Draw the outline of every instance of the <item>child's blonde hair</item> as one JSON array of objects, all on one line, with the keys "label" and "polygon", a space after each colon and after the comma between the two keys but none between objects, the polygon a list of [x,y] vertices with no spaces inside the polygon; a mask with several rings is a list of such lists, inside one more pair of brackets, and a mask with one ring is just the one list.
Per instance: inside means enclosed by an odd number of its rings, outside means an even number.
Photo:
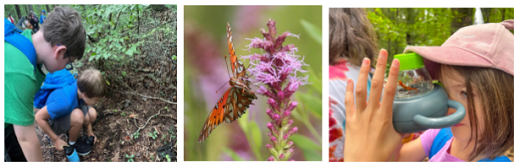
[{"label": "child's blonde hair", "polygon": [[[477,136],[470,139],[475,138],[476,142],[472,152],[470,156],[470,160],[474,160],[478,155],[484,155],[492,159],[504,154],[514,146],[514,76],[503,71],[491,68],[443,65],[442,65],[439,71],[440,78],[442,81],[442,69],[446,68],[450,68],[458,72],[464,77],[466,90],[468,100],[467,104],[472,134]],[[483,111],[483,119],[477,118],[475,107],[476,103],[482,103]],[[476,93],[482,102],[475,102],[473,93]],[[479,120],[483,121],[484,127],[479,126]]]},{"label": "child's blonde hair", "polygon": [[104,79],[99,71],[94,69],[88,69],[81,72],[77,81],[78,89],[83,93],[89,98],[102,97],[106,94],[106,89],[107,87]]}]

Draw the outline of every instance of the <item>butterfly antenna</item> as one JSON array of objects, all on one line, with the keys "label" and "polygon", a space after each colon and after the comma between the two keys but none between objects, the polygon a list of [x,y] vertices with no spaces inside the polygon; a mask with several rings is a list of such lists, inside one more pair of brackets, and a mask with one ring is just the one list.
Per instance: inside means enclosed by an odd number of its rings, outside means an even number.
[{"label": "butterfly antenna", "polygon": [[217,94],[219,90],[223,88],[226,84],[225,82],[224,85],[222,85],[216,92]]}]

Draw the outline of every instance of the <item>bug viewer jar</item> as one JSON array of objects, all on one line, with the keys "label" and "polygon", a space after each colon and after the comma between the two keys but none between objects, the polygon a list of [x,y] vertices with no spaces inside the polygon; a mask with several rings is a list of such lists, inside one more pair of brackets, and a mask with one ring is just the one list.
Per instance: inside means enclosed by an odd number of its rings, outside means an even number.
[{"label": "bug viewer jar", "polygon": [[[432,81],[431,77],[424,65],[423,58],[416,53],[397,54],[393,57],[399,60],[401,64],[393,107],[393,123],[395,131],[402,133],[412,133],[434,128],[443,128],[453,126],[460,122],[464,118],[466,111],[463,105],[453,100],[448,100],[448,95],[440,83]],[[458,110],[453,114],[446,116],[449,107]]]}]

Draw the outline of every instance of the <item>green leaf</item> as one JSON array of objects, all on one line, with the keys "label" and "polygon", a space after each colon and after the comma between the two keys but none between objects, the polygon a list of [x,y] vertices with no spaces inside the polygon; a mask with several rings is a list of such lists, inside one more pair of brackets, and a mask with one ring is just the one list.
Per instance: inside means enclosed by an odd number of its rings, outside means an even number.
[{"label": "green leaf", "polygon": [[306,107],[303,112],[308,111],[312,112],[312,114],[316,115],[317,118],[321,118],[322,114],[322,102],[321,97],[314,95],[303,93],[299,93],[299,91],[296,95],[302,102],[298,105],[302,105]]},{"label": "green leaf", "polygon": [[248,129],[249,131],[248,127],[248,123],[249,113],[247,112],[244,114],[243,114],[241,118],[243,119],[238,120],[238,122],[241,128],[244,132],[245,133],[247,134],[249,132]]},{"label": "green leaf", "polygon": [[308,137],[297,134],[295,134],[290,138],[294,143],[297,146],[301,149],[305,150],[320,151],[321,151],[321,146],[319,145],[315,142],[309,138]]},{"label": "green leaf", "polygon": [[255,121],[250,121],[249,125],[249,129],[251,134],[251,137],[254,143],[255,147],[256,148],[260,148],[262,145],[262,134],[260,129],[258,125]]},{"label": "green leaf", "polygon": [[126,71],[122,71],[122,75],[125,76],[127,75]]},{"label": "green leaf", "polygon": [[322,161],[322,157],[321,153],[316,151],[310,150],[302,150],[303,153],[306,160],[307,161]]},{"label": "green leaf", "polygon": [[241,158],[237,153],[230,149],[226,147],[223,147],[222,150],[235,161],[245,161],[245,159]]},{"label": "green leaf", "polygon": [[134,50],[132,50],[131,48],[129,49],[125,52],[126,55],[133,56]]},{"label": "green leaf", "polygon": [[307,21],[302,19],[303,20],[300,20],[301,25],[303,26],[306,31],[310,34],[311,38],[320,44],[322,44],[322,39],[321,32],[322,32],[320,28],[318,26],[314,25],[311,23]]},{"label": "green leaf", "polygon": [[306,68],[309,74],[309,80],[307,80],[311,83],[310,86],[321,95],[322,93],[322,81],[321,77],[317,76],[312,69],[313,68]]}]

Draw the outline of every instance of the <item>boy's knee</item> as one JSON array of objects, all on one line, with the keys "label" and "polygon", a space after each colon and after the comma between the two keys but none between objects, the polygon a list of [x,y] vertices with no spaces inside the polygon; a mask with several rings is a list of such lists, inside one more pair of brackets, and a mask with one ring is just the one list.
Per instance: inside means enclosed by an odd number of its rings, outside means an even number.
[{"label": "boy's knee", "polygon": [[86,116],[85,114],[84,121],[84,125],[86,125],[92,123],[96,120],[97,115],[97,111],[93,108],[89,108],[89,110],[87,114]]},{"label": "boy's knee", "polygon": [[97,112],[92,106],[90,109],[89,107],[89,111],[88,114],[90,118],[90,122],[93,123],[97,118]]},{"label": "boy's knee", "polygon": [[84,121],[84,117],[85,118],[83,113],[81,109],[75,109],[72,111],[71,118],[71,126],[74,125],[79,126],[83,125]]}]

